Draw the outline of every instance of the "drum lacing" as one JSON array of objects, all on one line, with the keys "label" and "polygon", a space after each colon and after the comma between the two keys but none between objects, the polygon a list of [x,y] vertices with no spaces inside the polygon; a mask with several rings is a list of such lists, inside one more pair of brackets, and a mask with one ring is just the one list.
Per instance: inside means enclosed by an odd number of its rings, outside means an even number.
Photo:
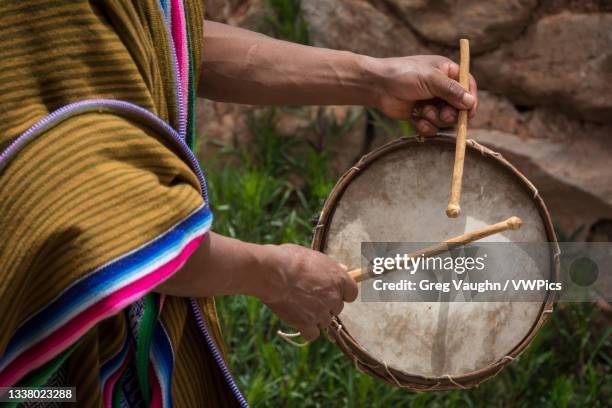
[{"label": "drum lacing", "polygon": [[[337,317],[333,315],[330,326],[326,331],[326,333],[328,333],[328,329],[333,329],[336,333],[338,336],[342,328],[342,324],[339,323]],[[337,343],[335,338],[333,337],[328,337],[331,342]]]},{"label": "drum lacing", "polygon": [[525,178],[523,178],[524,182],[534,191],[533,199],[536,199],[540,198],[538,189],[535,187],[531,181]]},{"label": "drum lacing", "polygon": [[[436,133],[436,136],[455,137],[455,134],[451,132],[445,131],[440,131]],[[472,139],[467,139],[470,140]]]},{"label": "drum lacing", "polygon": [[450,375],[446,375],[445,377],[454,385],[463,390],[468,389],[468,387],[466,387],[453,379],[454,378]]},{"label": "drum lacing", "polygon": [[[392,373],[385,362],[383,362],[384,367],[386,372],[393,380],[398,387],[403,388],[414,390],[418,392],[426,392],[434,390],[438,388],[442,384],[443,383],[439,381],[432,385],[428,387],[420,389],[415,389],[414,386],[410,386],[402,385]],[[446,374],[445,378],[454,385],[459,388],[464,390],[469,388],[456,381],[452,376]]]},{"label": "drum lacing", "polygon": [[488,154],[500,159],[503,159],[503,155],[501,153],[493,151],[484,147],[484,146],[472,139],[469,139],[465,142],[470,144],[470,146],[479,150],[482,156],[486,156]]},{"label": "drum lacing", "polygon": [[[393,380],[398,387],[403,388],[410,389],[414,389],[414,387],[406,386],[407,385],[402,385],[391,372],[388,367],[386,362],[384,361],[382,362],[386,372]],[[438,384],[434,385],[437,386]]]},{"label": "drum lacing", "polygon": [[[471,387],[478,387],[484,382],[485,382],[491,378],[496,376],[504,369],[507,364],[502,363],[505,360],[509,360],[509,362],[513,362],[516,358],[509,355],[505,355],[501,360],[502,362],[500,365],[499,369],[491,376],[482,379],[476,383],[472,386]],[[462,388],[462,389],[466,389],[470,387],[463,387],[460,384],[453,382],[449,376],[449,380],[454,384]]]},{"label": "drum lacing", "polygon": [[[553,255],[553,262],[555,266],[555,269],[560,263],[561,251],[559,247],[555,245],[555,251]],[[545,314],[550,314],[553,312],[553,308],[550,304],[550,308],[546,308],[543,312]],[[555,301],[558,301],[559,294],[555,293],[551,296]],[[555,279],[559,278],[556,274]]]},{"label": "drum lacing", "polygon": [[[334,316],[331,323],[330,328],[336,330],[337,338],[344,348],[348,348],[341,336],[340,333],[343,327],[337,320],[338,319]],[[361,364],[365,366],[355,355],[350,355],[354,365],[359,372],[363,373],[363,371],[359,365]],[[333,337],[329,337],[330,340],[335,343],[339,343]]]},{"label": "drum lacing", "polygon": [[509,362],[508,364],[513,361],[517,358],[507,355],[501,359],[502,363],[496,373],[492,376],[477,383],[476,386],[478,386],[483,382],[490,378],[497,376],[505,367],[506,365],[508,365],[503,363],[504,360],[508,360]]},{"label": "drum lacing", "polygon": [[[334,316],[331,323],[330,327],[336,331],[337,338],[341,344],[345,349],[350,349],[347,345],[340,334],[343,328],[341,324],[340,324],[335,316]],[[350,359],[351,358],[355,367],[359,372],[364,373],[364,371],[361,366],[366,367],[373,369],[380,367],[380,365],[374,365],[368,364],[362,361],[355,355],[350,355]],[[335,339],[331,338],[329,339],[335,343],[339,343]]]},{"label": "drum lacing", "polygon": [[442,383],[438,381],[438,382],[428,387],[420,389],[415,389],[415,391],[420,393],[423,392],[428,392],[437,389],[441,384]]},{"label": "drum lacing", "polygon": [[[507,364],[503,363],[504,360],[509,360],[509,362],[515,361],[515,357],[507,355],[501,359],[502,363],[498,370],[493,376],[497,375],[504,369]],[[450,375],[445,375],[445,378],[454,385],[459,388],[465,390],[470,388],[463,385],[457,381]],[[476,383],[473,387],[477,387],[481,384],[489,379],[491,377],[487,377]],[[429,391],[435,388],[442,383],[438,382],[437,384],[431,387],[421,390],[424,391]]]}]

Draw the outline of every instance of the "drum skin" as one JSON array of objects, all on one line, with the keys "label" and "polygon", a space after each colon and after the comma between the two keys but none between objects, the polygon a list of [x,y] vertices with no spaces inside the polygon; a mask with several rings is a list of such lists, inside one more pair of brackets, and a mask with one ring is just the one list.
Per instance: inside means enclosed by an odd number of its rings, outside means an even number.
[{"label": "drum skin", "polygon": [[[500,221],[514,215],[523,219],[523,228],[485,238],[489,242],[552,242],[550,254],[545,254],[537,261],[540,266],[549,264],[552,280],[558,277],[558,265],[556,239],[548,213],[537,191],[527,179],[498,154],[470,140],[467,145],[461,200],[461,215],[455,219],[447,218],[444,212],[449,196],[455,145],[454,137],[436,136],[427,139],[404,138],[386,145],[365,156],[341,178],[326,202],[315,231],[313,248],[324,252],[351,269],[361,266],[361,242],[438,242]],[[552,300],[550,296],[542,302],[487,303],[481,302],[361,302],[359,297],[354,303],[348,304],[329,330],[333,340],[354,361],[357,368],[392,384],[416,390],[440,390],[474,386],[495,375],[527,346],[552,310]],[[528,259],[514,259],[514,268],[522,268],[522,277],[531,266]]]}]

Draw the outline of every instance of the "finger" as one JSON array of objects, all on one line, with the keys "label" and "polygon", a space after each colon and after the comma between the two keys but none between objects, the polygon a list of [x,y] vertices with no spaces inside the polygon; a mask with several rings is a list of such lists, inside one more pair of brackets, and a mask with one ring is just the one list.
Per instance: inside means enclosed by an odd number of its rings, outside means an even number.
[{"label": "finger", "polygon": [[436,134],[438,130],[435,126],[428,121],[424,119],[423,119],[416,121],[415,126],[416,128],[418,133],[422,135],[428,136],[432,136]]},{"label": "finger", "polygon": [[[439,66],[439,69],[450,78],[457,81],[459,80],[460,66],[456,63],[452,61],[448,60]],[[474,104],[470,109],[469,113],[469,117],[472,118],[476,112],[478,105],[478,100],[477,91],[478,87],[474,77],[470,73],[469,78],[469,85],[470,83],[469,91],[471,95],[475,97],[476,100]],[[453,120],[454,123],[457,120]]]},{"label": "finger", "polygon": [[[430,99],[426,100],[416,101],[412,111],[412,120],[416,122],[416,121],[423,118],[423,114],[424,108],[428,105],[433,105],[436,100],[434,99]],[[437,100],[440,101],[442,100]]]},{"label": "finger", "polygon": [[342,311],[344,307],[344,302],[341,302],[334,306],[330,312],[332,316],[339,316]]},{"label": "finger", "polygon": [[436,107],[430,104],[428,104],[423,107],[422,112],[422,117],[427,120],[433,123],[434,123],[439,120],[438,119],[439,112],[437,108],[437,107]]},{"label": "finger", "polygon": [[332,315],[331,313],[326,313],[320,317],[319,321],[318,326],[320,329],[324,329],[330,326],[332,321],[333,316]]},{"label": "finger", "polygon": [[476,99],[473,95],[465,91],[461,85],[455,80],[450,78],[439,71],[434,71],[434,74],[431,75],[428,80],[428,84],[430,91],[433,95],[442,99],[458,109],[470,109],[474,106]]},{"label": "finger", "polygon": [[353,302],[357,298],[358,294],[358,288],[357,284],[353,278],[345,272],[344,279],[343,300],[347,302]]},{"label": "finger", "polygon": [[456,123],[458,114],[458,111],[453,107],[449,105],[446,105],[440,109],[440,119],[446,124],[451,124]]},{"label": "finger", "polygon": [[476,82],[474,77],[470,74],[470,92],[475,98],[476,99],[474,104],[470,110],[469,111],[469,117],[472,118],[475,114],[477,110],[479,102],[478,97],[478,91],[477,82]]},{"label": "finger", "polygon": [[458,81],[459,79],[460,68],[459,64],[449,60],[446,66],[441,67],[442,71],[446,73],[448,77],[454,80]]},{"label": "finger", "polygon": [[316,326],[308,326],[299,328],[298,329],[303,339],[309,342],[313,341],[318,338],[320,334],[320,329]]},{"label": "finger", "polygon": [[441,112],[439,106],[428,104],[423,107],[423,113],[422,117],[433,125],[434,127],[439,128],[447,127],[449,124],[441,118]]},{"label": "finger", "polygon": [[409,118],[412,112],[412,104],[406,102],[400,99],[393,97],[387,97],[389,98],[384,98],[381,102],[380,110],[387,116],[393,119],[404,119]]}]

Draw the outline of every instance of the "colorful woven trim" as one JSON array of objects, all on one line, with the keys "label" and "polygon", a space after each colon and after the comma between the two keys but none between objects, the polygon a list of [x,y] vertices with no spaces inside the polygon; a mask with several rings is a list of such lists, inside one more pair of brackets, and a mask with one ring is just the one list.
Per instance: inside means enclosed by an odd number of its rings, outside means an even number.
[{"label": "colorful woven trim", "polygon": [[62,295],[18,329],[1,361],[0,370],[0,386],[9,386],[14,384],[25,375],[57,355],[81,336],[103,318],[113,315],[149,291],[177,271],[199,245],[210,227],[212,220],[212,215],[208,208],[203,205],[188,217],[168,231],[143,247],[112,262],[72,285]]},{"label": "colorful woven trim", "polygon": [[151,359],[152,367],[160,389],[161,402],[163,407],[172,407],[172,371],[174,363],[174,354],[170,340],[168,335],[160,319],[155,328],[151,344]]},{"label": "colorful woven trim", "polygon": [[113,398],[115,394],[116,386],[121,385],[119,380],[125,371],[133,354],[132,350],[129,347],[128,342],[126,342],[126,346],[118,356],[117,365],[112,372],[110,372],[108,377],[101,387],[103,394],[104,407],[111,407],[113,404]]},{"label": "colorful woven trim", "polygon": [[171,27],[172,39],[179,70],[179,84],[181,88],[181,94],[183,107],[187,107],[188,103],[189,75],[189,54],[187,36],[187,26],[183,0],[171,0]]},{"label": "colorful woven trim", "polygon": [[118,379],[127,365],[127,363],[131,357],[132,353],[129,336],[127,336],[119,352],[108,361],[102,365],[100,372],[100,388],[102,391],[104,401],[111,401],[112,399],[113,388]]}]

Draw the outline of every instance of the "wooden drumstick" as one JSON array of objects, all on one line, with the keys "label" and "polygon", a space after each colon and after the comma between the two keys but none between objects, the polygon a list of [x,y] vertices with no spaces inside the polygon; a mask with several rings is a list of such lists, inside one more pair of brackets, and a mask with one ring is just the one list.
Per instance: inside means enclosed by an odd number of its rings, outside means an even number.
[{"label": "wooden drumstick", "polygon": [[[456,141],[455,159],[451,185],[451,190],[450,197],[446,211],[446,215],[451,218],[456,218],[460,212],[460,207],[459,203],[461,194],[462,180],[465,155],[468,114],[468,110],[461,110],[458,114],[458,119]],[[469,92],[469,66],[470,62],[469,41],[466,39],[460,39],[460,56],[459,83],[465,90]]]},{"label": "wooden drumstick", "polygon": [[[466,233],[420,250],[409,254],[409,257],[417,257],[422,255],[428,257],[436,255],[445,252],[462,245],[508,230],[514,230],[519,229],[522,225],[522,221],[519,217],[513,216],[503,221],[480,229]],[[380,275],[370,274],[366,272],[362,274],[362,269],[358,268],[347,272],[357,283]],[[388,270],[386,273],[393,272]]]}]

